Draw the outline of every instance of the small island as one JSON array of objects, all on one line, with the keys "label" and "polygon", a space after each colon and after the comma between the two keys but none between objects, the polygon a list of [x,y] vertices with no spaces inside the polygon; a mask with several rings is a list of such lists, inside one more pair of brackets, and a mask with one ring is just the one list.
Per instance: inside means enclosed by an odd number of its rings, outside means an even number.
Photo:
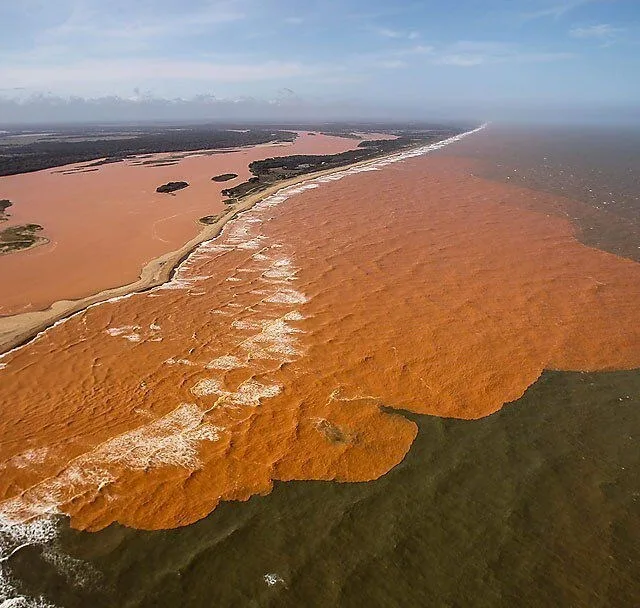
[{"label": "small island", "polygon": [[212,181],[217,182],[225,182],[238,177],[238,174],[232,173],[226,173],[214,177],[213,176]]},{"label": "small island", "polygon": [[200,223],[207,225],[211,225],[216,223],[224,214],[219,214],[217,215],[212,215],[201,217],[199,220]]},{"label": "small island", "polygon": [[0,221],[4,221],[8,220],[8,214],[5,213],[7,208],[11,206],[12,206],[12,202],[10,200],[6,199],[2,199],[1,201],[0,199]]},{"label": "small island", "polygon": [[36,234],[44,229],[39,224],[24,224],[26,225],[13,226],[0,231],[0,255],[30,248],[47,243],[49,240]]},{"label": "small island", "polygon": [[183,189],[189,186],[188,182],[181,181],[176,182],[170,182],[166,184],[159,186],[156,190],[156,192],[161,193],[172,193],[179,190]]}]

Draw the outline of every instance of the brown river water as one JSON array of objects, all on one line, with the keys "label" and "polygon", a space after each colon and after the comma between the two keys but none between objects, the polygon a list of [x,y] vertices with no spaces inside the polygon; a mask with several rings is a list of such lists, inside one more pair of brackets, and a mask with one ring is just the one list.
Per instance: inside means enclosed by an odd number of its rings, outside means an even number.
[{"label": "brown river water", "polygon": [[[603,547],[597,538],[563,542],[562,529],[589,525],[624,527],[623,539],[638,534],[615,510],[637,491],[637,458],[631,465],[632,477],[610,482],[616,459],[627,462],[626,442],[640,426],[630,405],[637,400],[636,372],[583,373],[640,368],[640,264],[581,244],[558,196],[480,177],[478,161],[461,155],[479,133],[435,155],[419,156],[358,173],[314,180],[266,200],[225,227],[222,236],[197,248],[165,286],[88,308],[1,359],[0,506],[7,555],[21,544],[46,546],[44,552],[17,548],[14,567],[32,598],[41,593],[62,605],[79,605],[88,600],[113,605],[204,605],[212,595],[225,605],[355,605],[366,598],[373,605],[450,605],[476,597],[478,605],[506,605],[518,596],[512,583],[539,580],[533,604],[592,605],[593,596],[632,598],[634,586],[628,543],[612,558],[623,579],[596,580],[588,565]],[[307,485],[273,484],[299,480],[377,483]],[[265,550],[286,564],[271,572],[263,563]],[[572,571],[546,575],[539,569],[544,560]],[[37,582],[27,573],[29,560],[40,564],[43,577]],[[147,566],[132,566],[146,548],[155,556]],[[591,394],[586,387],[614,381],[622,385]],[[594,453],[607,450],[614,436],[620,445],[593,464]],[[460,554],[469,584],[461,583],[455,556]],[[60,515],[69,515],[72,528],[58,534]],[[595,432],[624,422],[626,431],[609,431]],[[499,574],[519,564],[516,578]],[[586,493],[575,506],[570,491]],[[602,406],[614,402],[621,418]],[[140,589],[127,592],[133,575]],[[579,408],[594,400],[590,415]],[[396,577],[383,583],[384,568]],[[521,587],[522,598],[535,592]]]}]

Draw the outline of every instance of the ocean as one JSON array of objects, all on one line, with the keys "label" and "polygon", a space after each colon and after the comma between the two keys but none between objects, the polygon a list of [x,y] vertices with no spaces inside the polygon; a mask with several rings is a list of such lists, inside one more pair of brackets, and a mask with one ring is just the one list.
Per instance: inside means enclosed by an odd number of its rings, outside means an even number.
[{"label": "ocean", "polygon": [[260,205],[228,226],[221,237],[199,248],[166,287],[88,309],[3,360],[1,397],[13,406],[3,420],[3,517],[37,515],[35,523],[0,527],[4,547],[0,593],[13,605],[96,606],[635,606],[640,592],[640,457],[634,443],[640,432],[640,353],[638,297],[640,290],[640,134],[628,131],[489,128],[433,153],[336,180],[329,179]]}]

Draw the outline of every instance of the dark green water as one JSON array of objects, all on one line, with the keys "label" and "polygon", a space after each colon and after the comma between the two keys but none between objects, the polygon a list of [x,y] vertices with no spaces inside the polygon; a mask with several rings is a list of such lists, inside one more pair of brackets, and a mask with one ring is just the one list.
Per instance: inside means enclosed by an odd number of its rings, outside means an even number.
[{"label": "dark green water", "polygon": [[[207,518],[184,529],[146,533],[115,526],[93,535],[65,528],[60,542],[67,555],[90,562],[102,575],[84,590],[60,577],[29,548],[14,558],[12,571],[26,583],[31,595],[41,593],[61,606],[584,606],[637,606],[640,593],[640,371],[585,374],[547,372],[520,400],[477,422],[412,416],[421,430],[406,460],[382,479],[364,485],[309,482],[278,484],[271,495],[223,505]],[[263,578],[270,572],[280,577],[272,587]]]}]

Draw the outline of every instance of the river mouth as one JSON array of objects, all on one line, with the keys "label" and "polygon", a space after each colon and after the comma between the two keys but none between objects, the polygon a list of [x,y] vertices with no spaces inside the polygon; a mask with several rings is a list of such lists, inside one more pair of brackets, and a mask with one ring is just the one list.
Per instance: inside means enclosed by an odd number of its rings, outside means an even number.
[{"label": "river mouth", "polygon": [[[321,597],[339,605],[421,592],[450,602],[468,600],[489,577],[485,605],[507,600],[527,577],[541,581],[530,597],[541,605],[556,593],[573,603],[607,593],[624,599],[632,594],[626,511],[633,510],[635,460],[624,428],[636,428],[637,372],[595,372],[638,366],[637,310],[638,264],[578,244],[570,223],[511,203],[528,193],[476,177],[460,158],[415,158],[379,170],[308,186],[287,200],[268,200],[227,228],[220,239],[204,245],[165,287],[90,309],[3,360],[17,414],[4,423],[14,432],[5,457],[5,511],[26,513],[54,497],[48,505],[70,515],[73,527],[103,532],[73,532],[64,525],[58,539],[66,555],[94,564],[110,592],[66,590],[70,598],[103,593],[107,603],[137,574],[146,581],[134,605],[189,598],[202,604],[216,572],[230,576],[216,590],[222,600],[291,603]],[[158,540],[146,578],[126,560]],[[604,546],[612,550],[617,565],[586,586],[582,574],[604,564]],[[247,554],[255,553],[235,576],[221,564]],[[565,537],[586,519],[594,533]],[[626,531],[605,538],[609,521]],[[544,569],[549,560],[565,572],[556,576]],[[36,404],[33,381],[48,397]],[[33,556],[31,548],[12,557],[12,563]],[[45,418],[56,403],[58,420]],[[318,580],[335,581],[320,591]],[[31,384],[18,380],[28,372]]]}]

